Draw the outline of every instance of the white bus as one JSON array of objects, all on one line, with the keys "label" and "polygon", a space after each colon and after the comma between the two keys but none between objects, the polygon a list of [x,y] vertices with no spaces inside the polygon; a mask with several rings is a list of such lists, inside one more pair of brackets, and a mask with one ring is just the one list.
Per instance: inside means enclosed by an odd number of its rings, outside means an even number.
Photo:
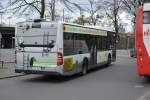
[{"label": "white bus", "polygon": [[52,22],[36,20],[35,21],[18,23],[16,29],[15,39],[16,49],[16,59],[15,72],[18,73],[22,73],[20,72],[26,73],[33,74],[66,75],[72,75],[77,73],[81,73],[82,75],[86,74],[88,70],[97,67],[101,65],[110,65],[113,60],[114,62],[116,58],[115,41],[115,33],[110,31],[103,30],[95,28],[82,26],[80,25],[76,25],[64,23]]}]

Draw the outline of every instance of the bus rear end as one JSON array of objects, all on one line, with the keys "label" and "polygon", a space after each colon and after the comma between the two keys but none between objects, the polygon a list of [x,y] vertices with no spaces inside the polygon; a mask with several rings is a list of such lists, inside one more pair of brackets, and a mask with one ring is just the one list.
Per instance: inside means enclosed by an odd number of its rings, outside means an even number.
[{"label": "bus rear end", "polygon": [[138,7],[137,18],[137,25],[136,40],[137,54],[137,58],[138,72],[140,76],[149,76],[150,74],[150,2],[149,0],[145,0],[143,6],[142,5]]},{"label": "bus rear end", "polygon": [[57,40],[60,39],[57,33],[58,33],[58,25],[57,23],[45,22],[41,21],[43,22],[28,22],[18,23],[16,29],[16,65],[15,72],[17,73],[21,73],[21,72],[29,74],[63,74],[63,66],[62,68],[63,60],[63,56],[61,46],[57,45]]}]

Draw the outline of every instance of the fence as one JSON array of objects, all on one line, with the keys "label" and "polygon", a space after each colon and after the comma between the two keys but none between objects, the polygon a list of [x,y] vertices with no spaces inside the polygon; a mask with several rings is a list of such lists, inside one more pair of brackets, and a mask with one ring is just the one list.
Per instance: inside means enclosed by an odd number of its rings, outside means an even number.
[{"label": "fence", "polygon": [[15,49],[0,49],[0,62],[5,63],[14,63],[15,61]]}]

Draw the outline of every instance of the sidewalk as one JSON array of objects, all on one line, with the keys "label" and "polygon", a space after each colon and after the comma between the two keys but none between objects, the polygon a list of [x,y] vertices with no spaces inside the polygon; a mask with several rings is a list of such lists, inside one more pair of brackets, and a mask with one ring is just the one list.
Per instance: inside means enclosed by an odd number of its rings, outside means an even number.
[{"label": "sidewalk", "polygon": [[128,50],[117,50],[117,52],[116,52],[118,57],[130,57],[130,51]]},{"label": "sidewalk", "polygon": [[4,63],[3,67],[2,68],[2,63],[0,63],[0,79],[10,78],[19,76],[23,76],[25,74],[15,73],[14,67],[14,63]]}]

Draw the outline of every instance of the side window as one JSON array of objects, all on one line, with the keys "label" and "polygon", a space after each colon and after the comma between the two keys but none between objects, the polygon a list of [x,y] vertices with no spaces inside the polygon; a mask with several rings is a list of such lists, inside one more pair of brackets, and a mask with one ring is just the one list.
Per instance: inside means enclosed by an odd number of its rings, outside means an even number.
[{"label": "side window", "polygon": [[64,33],[64,54],[65,56],[70,55],[74,54],[73,53],[73,34],[69,33]]},{"label": "side window", "polygon": [[150,11],[145,11],[143,14],[143,24],[150,24]]},{"label": "side window", "polygon": [[87,35],[83,34],[69,33],[64,33],[64,54],[65,56],[70,55],[81,54],[89,52],[91,52],[91,49],[92,51],[95,46],[97,50],[100,51],[109,49],[112,42],[112,40],[107,39],[110,37],[103,36],[99,36]]},{"label": "side window", "polygon": [[86,35],[85,37],[85,41],[87,45],[88,49],[88,51],[89,53],[93,44],[93,40],[92,35]]},{"label": "side window", "polygon": [[107,50],[109,49],[109,46],[111,41],[108,37],[104,36],[97,36],[96,41],[97,49],[98,51]]},{"label": "side window", "polygon": [[107,37],[103,36],[102,37],[102,50],[106,50],[107,48]]},{"label": "side window", "polygon": [[111,50],[112,49],[113,49],[115,44],[113,43],[115,43],[115,39],[114,34],[116,34],[112,32],[108,32],[107,41],[107,49]]},{"label": "side window", "polygon": [[97,41],[96,39],[97,43],[97,49],[98,51],[102,50],[102,40],[101,36],[97,36]]},{"label": "side window", "polygon": [[80,34],[74,34],[74,50],[75,54],[80,54],[89,52],[88,51],[88,46],[86,40],[86,35]]}]

